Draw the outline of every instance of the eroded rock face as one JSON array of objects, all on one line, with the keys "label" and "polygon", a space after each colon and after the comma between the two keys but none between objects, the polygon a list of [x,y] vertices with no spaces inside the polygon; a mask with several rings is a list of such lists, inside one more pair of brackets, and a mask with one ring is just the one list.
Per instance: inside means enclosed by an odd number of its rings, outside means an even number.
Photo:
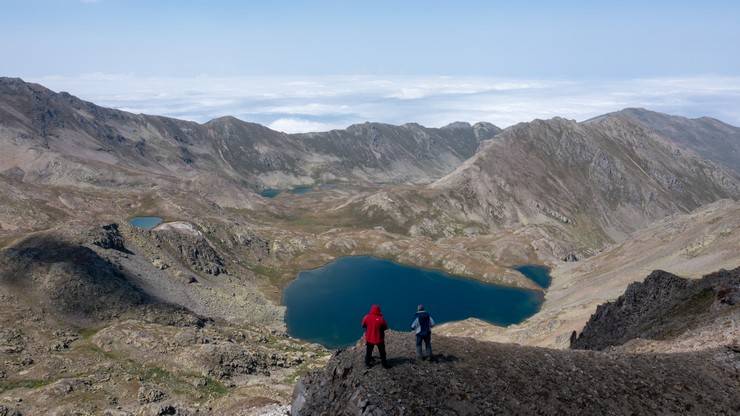
[{"label": "eroded rock face", "polygon": [[[418,361],[414,358],[414,338],[413,334],[390,332],[386,338],[390,369],[384,369],[379,364],[367,370],[363,363],[364,345],[336,352],[324,369],[309,374],[298,383],[294,390],[292,415],[487,415],[512,414],[637,414],[646,412],[672,414],[692,413],[696,414],[731,413],[737,411],[737,390],[740,386],[732,368],[716,357],[727,353],[714,351],[680,354],[624,354],[543,349],[516,345],[479,342],[473,339],[432,336],[436,354],[436,362]],[[671,380],[671,387],[666,387],[665,380]]]},{"label": "eroded rock face", "polygon": [[[740,267],[731,271],[724,270],[705,276],[702,280],[691,281],[660,270],[654,271],[642,282],[631,283],[624,294],[614,301],[600,305],[587,323],[582,332],[576,339],[571,339],[571,348],[576,349],[602,350],[608,347],[621,345],[632,339],[664,339],[675,336],[700,323],[703,316],[716,312],[717,307],[734,308],[736,294],[740,285]],[[740,308],[736,312],[740,317]]]},{"label": "eroded rock face", "polygon": [[227,273],[224,260],[212,246],[199,230],[190,224],[182,222],[176,223],[166,223],[154,229],[154,235],[158,242],[169,245],[174,253],[187,264],[196,270],[216,276],[223,273]]}]

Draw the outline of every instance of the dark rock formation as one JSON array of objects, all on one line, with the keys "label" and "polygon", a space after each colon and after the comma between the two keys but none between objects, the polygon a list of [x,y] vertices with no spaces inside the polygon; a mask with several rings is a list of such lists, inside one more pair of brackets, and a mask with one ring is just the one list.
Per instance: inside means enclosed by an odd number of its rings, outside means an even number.
[{"label": "dark rock formation", "polygon": [[0,416],[22,416],[22,413],[15,409],[7,406],[5,405],[0,404]]},{"label": "dark rock formation", "polygon": [[563,261],[566,262],[575,262],[579,261],[579,259],[576,254],[572,253],[570,253],[562,258]]},{"label": "dark rock formation", "polygon": [[414,360],[414,337],[407,333],[389,333],[386,340],[391,368],[387,370],[378,365],[368,370],[363,365],[364,346],[337,351],[325,368],[311,373],[302,379],[295,388],[292,415],[486,415],[509,414],[533,415],[636,414],[730,414],[740,411],[740,403],[737,399],[740,384],[732,369],[723,366],[713,358],[713,352],[669,354],[608,354],[590,351],[564,351],[505,344],[479,342],[472,339],[434,337],[436,363]]},{"label": "dark rock formation", "polygon": [[120,251],[125,253],[129,253],[124,244],[124,239],[120,232],[117,224],[113,223],[102,226],[90,232],[91,243],[105,249],[111,249]]},{"label": "dark rock formation", "polygon": [[701,320],[702,316],[709,313],[715,303],[722,303],[729,306],[734,305],[740,283],[740,267],[730,271],[723,270],[706,276],[699,280],[688,280],[660,270],[654,271],[642,282],[633,282],[617,300],[600,305],[576,340],[571,343],[571,348],[576,349],[602,350],[608,347],[620,345],[634,338],[653,339],[662,339],[679,334]]}]

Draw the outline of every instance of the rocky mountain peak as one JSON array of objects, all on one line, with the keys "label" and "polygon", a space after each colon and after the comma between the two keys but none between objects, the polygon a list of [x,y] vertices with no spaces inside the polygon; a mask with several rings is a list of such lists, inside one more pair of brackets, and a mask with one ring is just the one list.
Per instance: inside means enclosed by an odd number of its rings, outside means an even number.
[{"label": "rocky mountain peak", "polygon": [[457,121],[448,124],[440,128],[443,129],[469,129],[472,127],[470,123],[461,121]]},{"label": "rocky mountain peak", "polygon": [[[402,415],[560,414],[607,414],[638,413],[646,409],[660,409],[665,412],[679,414],[688,409],[700,414],[732,408],[737,386],[730,369],[719,367],[709,354],[626,355],[611,355],[595,352],[579,352],[526,347],[517,345],[480,342],[469,338],[455,338],[433,335],[435,361],[431,362],[415,359],[414,334],[391,332],[386,338],[390,369],[384,369],[379,364],[367,370],[363,363],[364,345],[337,351],[324,369],[315,371],[300,380],[295,389],[291,415],[296,416],[321,414],[379,416]],[[693,394],[676,394],[675,390],[701,392],[701,398]],[[676,390],[661,388],[669,379]]]}]

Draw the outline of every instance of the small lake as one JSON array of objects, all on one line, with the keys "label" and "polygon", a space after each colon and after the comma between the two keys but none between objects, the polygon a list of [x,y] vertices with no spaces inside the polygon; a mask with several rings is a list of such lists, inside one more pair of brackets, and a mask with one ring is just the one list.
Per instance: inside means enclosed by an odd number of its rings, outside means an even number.
[{"label": "small lake", "polygon": [[129,220],[129,224],[135,227],[145,229],[151,229],[155,227],[163,222],[162,218],[158,217],[150,216],[145,217],[135,217]]},{"label": "small lake", "polygon": [[513,268],[518,271],[536,283],[543,288],[547,288],[550,286],[551,282],[550,270],[547,267],[538,265],[520,265]]},{"label": "small lake", "polygon": [[294,337],[321,344],[331,349],[351,345],[364,334],[359,322],[373,304],[379,304],[390,327],[397,330],[408,331],[418,304],[424,304],[437,323],[456,321],[472,317],[503,326],[521,322],[538,311],[544,299],[543,292],[505,287],[453,276],[443,272],[402,265],[391,261],[365,256],[341,258],[320,268],[303,272],[284,290],[283,303],[287,308],[285,319],[289,334]]},{"label": "small lake", "polygon": [[260,195],[267,198],[273,198],[280,194],[282,192],[280,189],[268,188],[259,192]]},{"label": "small lake", "polygon": [[259,192],[260,195],[267,198],[273,198],[284,192],[288,192],[295,195],[300,195],[305,194],[314,190],[314,186],[298,186],[288,190],[284,190],[273,188],[267,188]]}]

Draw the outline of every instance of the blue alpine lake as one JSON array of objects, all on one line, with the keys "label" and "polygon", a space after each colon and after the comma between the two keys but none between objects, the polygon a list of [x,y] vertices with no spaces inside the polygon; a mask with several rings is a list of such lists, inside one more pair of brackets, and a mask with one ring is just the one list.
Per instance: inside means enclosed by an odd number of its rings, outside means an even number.
[{"label": "blue alpine lake", "polygon": [[551,283],[550,269],[544,266],[527,264],[514,267],[514,269],[518,271],[536,283],[543,288],[548,288]]},{"label": "blue alpine lake", "polygon": [[135,227],[145,229],[151,229],[155,227],[163,222],[162,218],[153,216],[147,216],[145,217],[135,217],[129,220],[129,224]]},{"label": "blue alpine lake", "polygon": [[321,344],[329,348],[336,348],[350,345],[357,341],[364,333],[359,323],[372,304],[379,304],[391,329],[408,331],[418,304],[424,304],[437,323],[456,321],[472,317],[503,326],[521,322],[538,311],[544,299],[543,292],[494,285],[450,275],[444,272],[402,265],[391,261],[367,256],[341,258],[320,268],[301,272],[296,279],[284,290],[283,303],[287,308],[285,318],[289,334],[293,337]]}]

